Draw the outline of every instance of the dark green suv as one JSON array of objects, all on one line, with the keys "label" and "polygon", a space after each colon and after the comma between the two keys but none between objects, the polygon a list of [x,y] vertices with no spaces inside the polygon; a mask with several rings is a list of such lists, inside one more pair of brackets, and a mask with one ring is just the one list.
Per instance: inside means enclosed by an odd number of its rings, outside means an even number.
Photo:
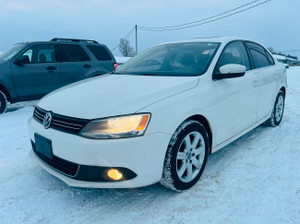
[{"label": "dark green suv", "polygon": [[108,73],[114,70],[117,66],[115,58],[106,46],[93,40],[55,38],[50,41],[23,43],[16,44],[6,51],[0,54],[0,114],[6,111],[8,103],[13,103],[22,101],[39,99],[50,92],[60,87],[83,79]]}]

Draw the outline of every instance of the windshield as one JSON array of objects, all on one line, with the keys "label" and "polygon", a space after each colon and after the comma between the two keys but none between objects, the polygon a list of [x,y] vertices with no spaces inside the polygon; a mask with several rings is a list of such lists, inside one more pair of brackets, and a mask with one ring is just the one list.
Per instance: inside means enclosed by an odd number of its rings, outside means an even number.
[{"label": "windshield", "polygon": [[12,46],[12,47],[5,51],[0,54],[0,63],[3,63],[9,60],[16,55],[19,51],[23,49],[26,44],[20,43],[21,44],[16,44]]},{"label": "windshield", "polygon": [[209,42],[187,42],[185,43],[179,43],[167,44],[154,47],[146,50],[140,54],[139,54],[118,68],[115,73],[118,74],[147,75],[170,76],[197,76],[205,73],[209,66],[217,50],[221,43]]}]

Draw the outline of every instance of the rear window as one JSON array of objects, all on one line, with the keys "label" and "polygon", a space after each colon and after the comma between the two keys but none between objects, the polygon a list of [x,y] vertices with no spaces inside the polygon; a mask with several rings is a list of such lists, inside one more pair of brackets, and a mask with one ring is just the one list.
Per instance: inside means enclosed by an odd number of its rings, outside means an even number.
[{"label": "rear window", "polygon": [[87,46],[89,49],[93,54],[99,61],[107,61],[112,60],[112,58],[108,51],[103,47],[101,46],[89,45]]},{"label": "rear window", "polygon": [[86,61],[90,61],[90,59],[86,52],[79,46],[77,45],[72,45],[67,44],[63,45],[56,45],[57,58],[59,62],[75,62]]}]

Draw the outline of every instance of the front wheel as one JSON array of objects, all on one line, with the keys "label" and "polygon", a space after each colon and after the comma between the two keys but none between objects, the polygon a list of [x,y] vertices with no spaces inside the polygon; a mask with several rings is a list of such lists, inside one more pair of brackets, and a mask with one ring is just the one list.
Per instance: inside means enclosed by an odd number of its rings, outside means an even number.
[{"label": "front wheel", "polygon": [[202,124],[196,121],[188,120],[180,125],[173,135],[169,144],[165,159],[163,173],[160,183],[166,187],[179,192],[190,188],[196,184],[202,174],[205,167],[208,155],[209,149],[209,140],[208,135],[206,130]]},{"label": "front wheel", "polygon": [[265,123],[265,125],[274,127],[279,125],[281,122],[283,117],[285,102],[285,95],[283,91],[281,89],[276,98],[276,99],[272,112],[271,116]]},{"label": "front wheel", "polygon": [[0,92],[0,114],[4,113],[6,111],[8,103],[7,104],[7,99],[5,94],[1,91]]}]

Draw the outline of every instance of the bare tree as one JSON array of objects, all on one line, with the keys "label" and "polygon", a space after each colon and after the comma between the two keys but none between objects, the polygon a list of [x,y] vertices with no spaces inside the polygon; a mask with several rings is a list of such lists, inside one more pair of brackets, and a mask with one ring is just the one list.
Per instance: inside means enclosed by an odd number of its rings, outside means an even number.
[{"label": "bare tree", "polygon": [[273,55],[275,52],[275,51],[273,47],[268,47],[268,49]]},{"label": "bare tree", "polygon": [[119,50],[124,57],[131,57],[135,55],[135,53],[133,49],[133,47],[131,47],[128,40],[122,38],[121,40],[120,38],[119,49]]}]

